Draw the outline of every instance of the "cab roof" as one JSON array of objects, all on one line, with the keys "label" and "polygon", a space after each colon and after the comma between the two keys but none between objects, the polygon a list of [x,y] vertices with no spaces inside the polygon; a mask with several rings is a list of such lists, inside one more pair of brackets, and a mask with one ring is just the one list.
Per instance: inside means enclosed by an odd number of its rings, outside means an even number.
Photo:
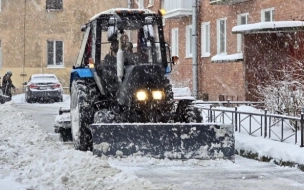
[{"label": "cab roof", "polygon": [[156,15],[157,13],[152,11],[148,9],[136,9],[120,8],[115,8],[117,9],[112,9],[106,10],[97,14],[94,16],[89,20],[90,22],[97,19],[102,15],[111,15],[118,14],[122,12],[137,13],[137,12],[143,14],[153,14],[151,15],[155,14]]}]

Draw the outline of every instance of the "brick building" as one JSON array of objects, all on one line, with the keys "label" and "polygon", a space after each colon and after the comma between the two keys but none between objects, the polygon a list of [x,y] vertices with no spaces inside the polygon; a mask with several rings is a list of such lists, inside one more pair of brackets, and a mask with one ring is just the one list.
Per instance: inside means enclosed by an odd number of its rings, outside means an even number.
[{"label": "brick building", "polygon": [[72,66],[76,60],[82,39],[83,34],[80,29],[82,24],[86,23],[89,19],[97,13],[110,8],[127,7],[128,1],[126,0],[109,1],[105,0],[11,0],[0,0],[0,76],[2,77],[8,69],[14,73],[12,79],[14,84],[21,90],[22,82],[27,81],[30,76],[35,73],[53,73],[57,75],[62,82],[64,87],[69,85],[69,76]]},{"label": "brick building", "polygon": [[[299,21],[304,20],[302,0],[197,0],[197,12],[196,35],[198,75],[198,97],[211,100],[225,99],[236,100],[255,100],[253,95],[257,85],[270,79],[269,75],[281,76],[275,72],[281,69],[286,63],[295,60],[303,64],[304,57],[303,53],[304,49],[301,23],[289,23],[278,30],[275,26],[277,21]],[[120,7],[128,7],[129,2],[133,8],[147,8],[157,12],[161,7],[165,9],[167,13],[164,20],[165,38],[171,46],[172,55],[178,55],[180,59],[170,76],[175,87],[188,86],[192,89],[193,68],[192,59],[192,34],[196,32],[192,31],[192,0],[121,0],[117,1],[97,0],[87,1],[65,0],[0,0],[0,77],[9,69],[13,72],[13,81],[17,87],[22,87],[21,83],[28,80],[29,76],[34,73],[55,73],[62,81],[64,86],[68,86],[70,70],[76,59],[83,35],[80,31],[80,26],[89,20],[93,15],[106,9]],[[272,27],[261,27],[261,23],[270,22]],[[244,24],[251,27],[242,29],[235,27]]]},{"label": "brick building", "polygon": [[[197,40],[198,88],[198,97],[211,100],[225,99],[236,100],[255,100],[256,96],[253,95],[257,86],[268,82],[270,79],[269,75],[275,75],[278,80],[280,76],[279,70],[285,65],[296,61],[302,63],[304,62],[304,41],[303,36],[304,16],[303,11],[304,5],[302,0],[197,0]],[[175,86],[188,86],[192,88],[192,45],[191,37],[194,32],[192,30],[192,1],[176,0],[150,0],[145,5],[150,4],[149,8],[156,10],[163,7],[167,12],[164,21],[166,38],[172,48],[172,54],[178,55],[180,59],[180,63],[176,66],[170,76]],[[236,26],[247,24],[243,29]],[[262,23],[269,22],[267,26]],[[275,26],[281,25],[280,29]],[[235,31],[232,31],[235,26]]]}]

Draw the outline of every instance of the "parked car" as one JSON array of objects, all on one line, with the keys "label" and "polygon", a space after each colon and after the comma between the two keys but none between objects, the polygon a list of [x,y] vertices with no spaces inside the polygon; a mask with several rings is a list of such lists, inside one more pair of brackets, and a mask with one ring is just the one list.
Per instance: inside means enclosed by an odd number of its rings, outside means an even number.
[{"label": "parked car", "polygon": [[31,103],[36,101],[45,100],[62,102],[63,100],[63,90],[62,85],[56,76],[57,75],[51,74],[34,74],[30,77],[28,82],[24,82],[23,85],[27,85],[25,87],[25,98],[26,102]]},{"label": "parked car", "polygon": [[60,113],[56,116],[54,126],[54,131],[55,133],[59,133],[59,139],[63,142],[67,142],[72,141],[71,124],[70,113],[70,109],[68,108],[64,108],[60,107],[59,112]]}]

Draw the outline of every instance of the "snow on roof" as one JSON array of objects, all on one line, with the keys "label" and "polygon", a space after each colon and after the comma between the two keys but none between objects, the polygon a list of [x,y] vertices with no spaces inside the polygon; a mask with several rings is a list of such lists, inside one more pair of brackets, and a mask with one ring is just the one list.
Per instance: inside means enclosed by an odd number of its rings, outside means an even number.
[{"label": "snow on roof", "polygon": [[33,74],[32,77],[34,78],[38,77],[36,78],[41,77],[55,77],[56,79],[56,75],[54,74]]},{"label": "snow on roof", "polygon": [[119,10],[121,11],[132,10],[136,11],[137,10],[137,11],[141,10],[145,12],[144,13],[148,14],[146,13],[154,14],[152,13],[156,14],[156,13],[148,9],[135,9],[121,8],[114,8],[116,9],[111,9],[103,11],[93,16],[89,21],[92,21],[99,17],[100,15],[105,14],[113,14],[117,13],[115,12]]},{"label": "snow on roof", "polygon": [[232,61],[236,61],[243,60],[243,53],[237,53],[235,54],[228,54],[230,55],[224,54],[218,54],[212,57],[211,60],[213,62],[217,62]]},{"label": "snow on roof", "polygon": [[191,95],[191,92],[189,87],[182,87],[180,88],[172,88],[173,93],[174,95],[174,99],[177,100],[183,99],[186,100],[184,99],[189,100],[195,100],[195,97]]},{"label": "snow on roof", "polygon": [[234,26],[232,29],[232,33],[263,33],[272,32],[285,31],[304,30],[304,21],[274,21],[272,22],[262,22],[250,24]]}]

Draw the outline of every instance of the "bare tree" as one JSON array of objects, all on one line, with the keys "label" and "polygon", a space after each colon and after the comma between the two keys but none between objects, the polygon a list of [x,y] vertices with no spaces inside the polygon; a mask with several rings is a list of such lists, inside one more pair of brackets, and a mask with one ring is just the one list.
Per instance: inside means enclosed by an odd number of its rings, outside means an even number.
[{"label": "bare tree", "polygon": [[265,106],[270,113],[278,114],[282,114],[290,116],[295,116],[299,117],[304,106],[304,98],[303,69],[303,63],[299,61],[294,60],[292,64],[286,64],[282,69],[277,71],[281,75],[281,80],[273,80],[268,84],[263,86],[261,85],[257,87],[258,94],[260,95],[260,100],[265,102]]}]

